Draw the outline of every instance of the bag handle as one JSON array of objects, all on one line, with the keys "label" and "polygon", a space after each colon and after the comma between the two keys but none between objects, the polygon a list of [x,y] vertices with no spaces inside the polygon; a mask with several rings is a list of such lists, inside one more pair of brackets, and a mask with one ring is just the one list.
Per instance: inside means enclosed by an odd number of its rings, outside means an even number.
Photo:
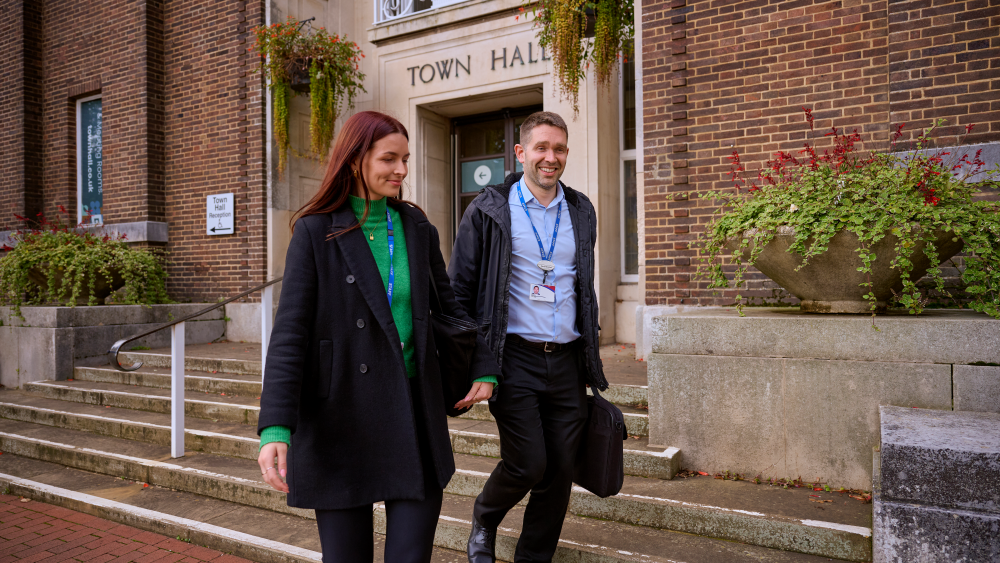
[{"label": "bag handle", "polygon": [[433,271],[429,270],[428,272],[430,283],[434,296],[435,302],[437,305],[437,310],[440,314],[441,308],[441,303],[438,291],[436,285],[436,281],[433,275]]}]

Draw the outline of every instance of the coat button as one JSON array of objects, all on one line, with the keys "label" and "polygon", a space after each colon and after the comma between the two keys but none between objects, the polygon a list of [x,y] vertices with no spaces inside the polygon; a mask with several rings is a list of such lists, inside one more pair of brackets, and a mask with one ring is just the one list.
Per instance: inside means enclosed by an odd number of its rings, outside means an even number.
[{"label": "coat button", "polygon": [[352,275],[348,275],[346,278],[347,283],[354,283],[355,281],[355,277]]},{"label": "coat button", "polygon": [[363,329],[365,326],[365,321],[362,319],[358,319],[356,324],[359,329]]},{"label": "coat button", "polygon": [[368,369],[367,365],[365,364],[361,364],[360,367],[360,372],[363,373],[367,373]]}]

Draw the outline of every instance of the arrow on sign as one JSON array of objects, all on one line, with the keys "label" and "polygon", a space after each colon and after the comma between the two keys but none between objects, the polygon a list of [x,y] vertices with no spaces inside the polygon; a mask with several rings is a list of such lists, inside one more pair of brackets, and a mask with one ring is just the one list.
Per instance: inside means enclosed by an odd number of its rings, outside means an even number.
[{"label": "arrow on sign", "polygon": [[225,231],[232,230],[229,228],[213,227],[213,228],[209,230],[214,233],[214,232],[219,231]]}]

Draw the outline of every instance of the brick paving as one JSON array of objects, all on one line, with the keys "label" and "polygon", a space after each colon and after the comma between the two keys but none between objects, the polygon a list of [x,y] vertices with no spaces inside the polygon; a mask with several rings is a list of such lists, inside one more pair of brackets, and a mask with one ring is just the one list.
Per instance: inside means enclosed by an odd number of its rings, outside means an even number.
[{"label": "brick paving", "polygon": [[251,563],[248,560],[160,535],[56,506],[9,495],[0,495],[0,563],[51,563],[72,562],[99,563],[198,563],[210,561],[214,563]]}]

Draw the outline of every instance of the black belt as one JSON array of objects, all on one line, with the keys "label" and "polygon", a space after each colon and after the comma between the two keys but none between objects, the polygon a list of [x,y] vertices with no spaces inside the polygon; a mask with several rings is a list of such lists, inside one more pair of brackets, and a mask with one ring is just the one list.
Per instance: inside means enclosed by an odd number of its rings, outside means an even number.
[{"label": "black belt", "polygon": [[579,338],[569,343],[537,342],[527,340],[515,334],[508,334],[506,337],[506,343],[516,345],[522,347],[540,350],[548,353],[571,349],[579,346],[581,339]]}]

